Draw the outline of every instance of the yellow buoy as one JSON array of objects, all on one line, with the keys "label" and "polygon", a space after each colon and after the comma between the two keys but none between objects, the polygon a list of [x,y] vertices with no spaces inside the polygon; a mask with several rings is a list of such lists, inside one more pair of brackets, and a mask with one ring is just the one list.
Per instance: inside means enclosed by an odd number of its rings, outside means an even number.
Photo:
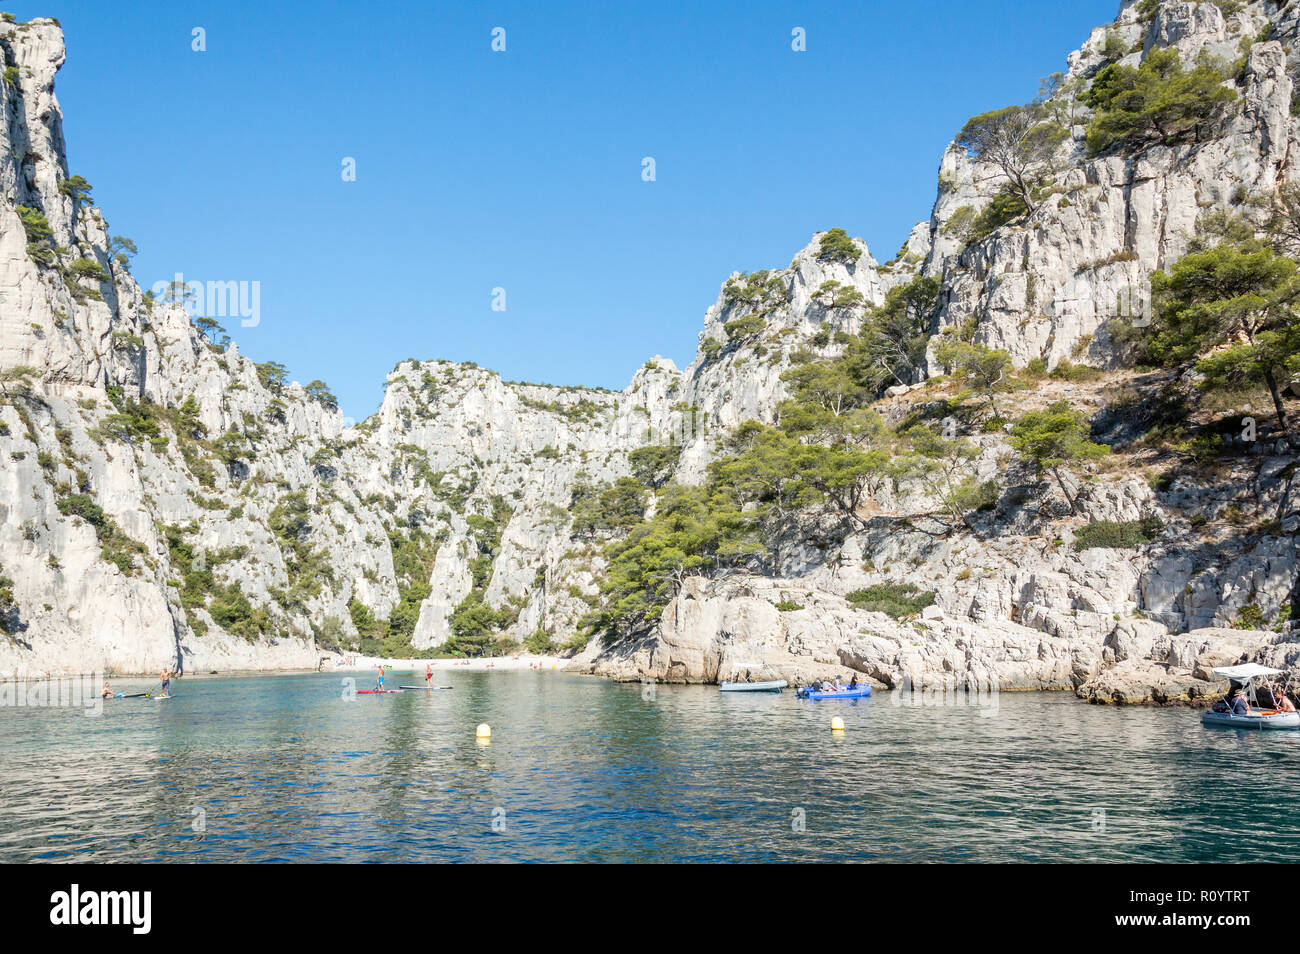
[{"label": "yellow buoy", "polygon": [[485,739],[491,737],[491,729],[489,725],[485,723],[477,725],[476,732],[476,738]]},{"label": "yellow buoy", "polygon": [[840,732],[844,731],[845,726],[842,718],[837,716],[832,718],[831,723],[831,731]]}]

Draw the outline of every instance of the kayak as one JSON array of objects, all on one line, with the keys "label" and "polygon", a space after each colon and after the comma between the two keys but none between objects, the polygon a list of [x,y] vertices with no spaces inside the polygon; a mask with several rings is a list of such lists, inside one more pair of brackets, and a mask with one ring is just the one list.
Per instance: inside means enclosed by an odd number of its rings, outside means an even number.
[{"label": "kayak", "polygon": [[355,691],[359,694],[374,694],[397,693],[402,692],[402,689],[360,689]]},{"label": "kayak", "polygon": [[402,690],[425,690],[429,691],[438,690],[446,690],[453,689],[453,686],[423,686],[403,685],[399,687]]},{"label": "kayak", "polygon": [[1217,711],[1213,709],[1204,712],[1202,716],[1202,725],[1229,727],[1244,729],[1255,729],[1268,730],[1300,728],[1300,712],[1286,712],[1270,709],[1252,709],[1246,714],[1240,715],[1225,711]]},{"label": "kayak", "polygon": [[872,690],[870,685],[860,685],[856,688],[833,691],[817,691],[807,687],[799,688],[796,693],[799,698],[816,700],[821,699],[839,699],[860,698],[870,696]]},{"label": "kayak", "polygon": [[720,692],[779,692],[788,685],[787,680],[773,680],[761,682],[724,682],[719,685]]}]

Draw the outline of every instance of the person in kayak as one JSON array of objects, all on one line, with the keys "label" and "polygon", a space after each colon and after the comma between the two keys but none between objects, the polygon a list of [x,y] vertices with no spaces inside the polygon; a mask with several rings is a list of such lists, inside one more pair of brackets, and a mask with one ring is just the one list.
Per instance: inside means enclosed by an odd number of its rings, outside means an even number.
[{"label": "person in kayak", "polygon": [[113,695],[110,688],[108,681],[105,681],[102,688],[101,695],[102,698],[108,698]]}]

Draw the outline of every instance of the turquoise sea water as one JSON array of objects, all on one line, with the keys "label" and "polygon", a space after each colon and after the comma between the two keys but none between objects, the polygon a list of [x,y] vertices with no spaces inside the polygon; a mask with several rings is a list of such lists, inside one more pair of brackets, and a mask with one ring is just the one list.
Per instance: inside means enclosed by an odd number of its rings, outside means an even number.
[{"label": "turquoise sea water", "polygon": [[[720,694],[715,687],[621,685],[556,672],[438,673],[451,691],[346,698],[340,674],[191,678],[175,681],[172,700],[113,700],[97,718],[75,709],[0,708],[0,861],[830,861],[1214,861],[1238,859],[1245,845],[1251,860],[1300,861],[1300,831],[1294,823],[1300,733],[1255,733],[1203,728],[1193,710],[1092,707],[1064,693],[1003,693],[994,708],[896,705],[888,691],[859,702],[804,702],[791,694]],[[482,721],[493,726],[490,744],[477,743],[473,729]],[[828,729],[835,714],[847,724],[842,735]],[[392,676],[389,685],[423,680]]]}]

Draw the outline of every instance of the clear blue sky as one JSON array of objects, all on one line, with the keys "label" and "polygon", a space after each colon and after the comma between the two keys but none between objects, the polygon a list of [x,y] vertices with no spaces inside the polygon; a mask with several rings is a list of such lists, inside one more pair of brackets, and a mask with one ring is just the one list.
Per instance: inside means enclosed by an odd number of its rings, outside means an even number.
[{"label": "clear blue sky", "polygon": [[[405,357],[473,360],[512,379],[621,388],[644,361],[658,352],[684,365],[693,355],[703,314],[730,270],[785,266],[814,231],[838,225],[865,239],[879,260],[891,258],[915,221],[928,217],[941,151],[968,115],[1034,97],[1039,77],[1065,67],[1065,56],[1118,10],[1118,0],[955,0],[819,3],[495,3],[109,2],[9,0],[19,20],[56,15],[66,32],[68,55],[55,87],[64,111],[70,168],[88,179],[114,233],[132,237],[141,249],[133,270],[145,288],[181,270],[188,280],[260,281],[261,325],[230,330],[246,355],[283,361],[297,380],[325,379],[358,420],[377,409],[386,373]],[[491,52],[491,30],[506,28],[507,52]],[[791,51],[791,29],[806,28],[807,52]],[[356,158],[357,182],[341,181],[342,158]],[[191,51],[191,29],[205,28],[207,52]],[[506,311],[490,309],[493,287],[506,288]],[[640,178],[644,156],[656,158],[656,182]]]}]

